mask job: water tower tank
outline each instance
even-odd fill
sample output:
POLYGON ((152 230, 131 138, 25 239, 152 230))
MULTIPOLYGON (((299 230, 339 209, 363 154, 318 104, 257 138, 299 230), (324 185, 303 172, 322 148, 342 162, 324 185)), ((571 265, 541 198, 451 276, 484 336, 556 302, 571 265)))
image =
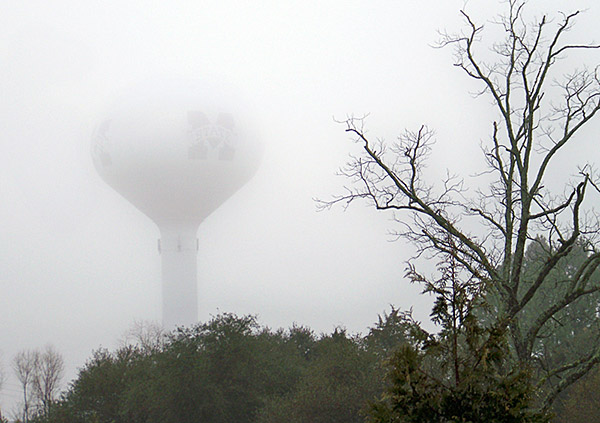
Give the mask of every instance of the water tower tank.
POLYGON ((178 84, 165 86, 155 86, 135 91, 120 99, 97 128, 92 138, 92 154, 95 167, 104 181, 155 222, 160 230, 159 249, 161 257, 163 325, 167 328, 195 323, 198 317, 197 302, 197 231, 199 224, 251 178, 257 170, 261 154, 261 149, 253 133, 233 104, 227 104, 212 90, 178 84))

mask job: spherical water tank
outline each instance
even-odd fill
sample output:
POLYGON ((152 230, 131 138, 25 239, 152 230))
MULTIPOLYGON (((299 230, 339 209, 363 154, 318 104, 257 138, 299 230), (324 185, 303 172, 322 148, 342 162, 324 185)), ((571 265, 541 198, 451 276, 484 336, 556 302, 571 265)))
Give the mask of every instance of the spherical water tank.
POLYGON ((92 155, 95 166, 102 179, 157 224, 161 234, 159 245, 162 258, 163 300, 163 324, 168 327, 191 324, 197 321, 197 243, 196 234, 198 225, 250 179, 257 170, 261 155, 261 147, 254 133, 237 104, 225 101, 216 90, 178 82, 139 88, 120 98, 110 109, 95 131, 92 140, 92 155))

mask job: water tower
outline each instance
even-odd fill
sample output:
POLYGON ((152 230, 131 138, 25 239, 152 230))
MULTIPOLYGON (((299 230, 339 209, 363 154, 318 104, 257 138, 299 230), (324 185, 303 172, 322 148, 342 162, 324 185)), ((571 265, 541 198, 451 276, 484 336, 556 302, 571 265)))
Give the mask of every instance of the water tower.
POLYGON ((197 232, 199 224, 251 178, 256 171, 260 160, 261 150, 256 139, 232 104, 227 104, 212 90, 179 84, 147 87, 133 92, 118 101, 95 131, 92 141, 92 154, 95 167, 104 181, 155 222, 161 232, 158 247, 161 256, 163 325, 170 330, 179 325, 190 325, 198 320, 197 293, 197 255, 198 245, 197 232))

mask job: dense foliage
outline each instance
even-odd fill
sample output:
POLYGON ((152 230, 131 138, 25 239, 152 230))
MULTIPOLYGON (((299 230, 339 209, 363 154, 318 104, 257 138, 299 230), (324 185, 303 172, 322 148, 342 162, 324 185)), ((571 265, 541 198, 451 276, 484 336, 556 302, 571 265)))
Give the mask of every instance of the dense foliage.
POLYGON ((430 335, 407 313, 394 309, 382 315, 365 336, 351 335, 339 328, 329 334, 316 335, 306 327, 294 326, 287 330, 273 330, 259 326, 254 317, 224 314, 191 328, 182 328, 155 341, 126 345, 112 352, 102 348, 95 352, 60 400, 51 407, 47 416, 39 415, 36 423, 181 423, 192 422, 321 423, 383 422, 544 422, 548 419, 531 411, 532 386, 527 372, 503 373, 507 345, 502 335, 483 328, 466 312, 462 323, 452 330, 453 304, 441 305, 439 298, 431 314, 443 330, 430 335), (458 374, 454 365, 457 359, 459 363, 458 374))
MULTIPOLYGON (((218 315, 208 322, 189 328, 180 328, 167 336, 154 328, 139 328, 134 340, 114 351, 97 350, 59 401, 51 406, 46 417, 41 413, 34 421, 41 423, 116 423, 189 422, 324 423, 368 421, 374 423, 411 422, 503 422, 528 423, 549 422, 549 414, 535 409, 538 400, 535 380, 545 375, 535 375, 549 358, 584 353, 598 333, 596 319, 590 319, 590 309, 597 311, 598 302, 589 297, 565 308, 546 330, 548 335, 536 345, 538 366, 517 367, 512 362, 506 327, 497 326, 487 315, 495 313, 495 298, 470 279, 462 264, 448 254, 439 263, 439 279, 431 281, 409 267, 408 276, 434 298, 431 317, 437 329, 429 333, 408 313, 395 309, 383 314, 365 336, 351 335, 339 327, 329 334, 317 335, 308 328, 296 325, 286 330, 261 327, 254 316, 218 315)), ((555 422, 589 421, 597 416, 599 374, 596 370, 561 394, 555 408, 555 422)), ((583 242, 559 263, 548 280, 553 282, 538 301, 551 301, 567 273, 587 256, 586 246, 583 242)), ((525 268, 533 271, 545 261, 547 246, 540 240, 527 250, 525 268)), ((522 317, 523 326, 536 319, 535 302, 522 317)))
POLYGON ((405 340, 404 322, 393 308, 365 337, 351 336, 342 329, 318 336, 305 327, 295 326, 287 330, 272 330, 260 327, 253 316, 218 315, 207 323, 180 329, 161 342, 151 343, 151 347, 129 345, 112 352, 103 349, 96 351, 59 402, 52 407, 48 417, 38 417, 38 422, 100 423, 201 422, 227 423, 234 422, 363 422, 361 411, 368 402, 382 392, 385 371, 380 364, 383 357, 405 340))
POLYGON ((434 294, 434 304, 431 314, 432 321, 439 329, 434 333, 428 333, 408 315, 404 315, 409 340, 397 347, 389 360, 388 387, 380 399, 372 404, 369 411, 369 422, 376 423, 415 422, 440 423, 468 422, 473 423, 541 423, 549 421, 550 415, 546 412, 535 411, 535 391, 529 367, 514 366, 510 359, 510 345, 508 341, 506 327, 484 317, 490 311, 485 289, 473 280, 463 264, 450 253, 444 255, 438 267, 440 278, 435 280, 426 279, 410 266, 408 276, 423 286, 425 293, 434 294))

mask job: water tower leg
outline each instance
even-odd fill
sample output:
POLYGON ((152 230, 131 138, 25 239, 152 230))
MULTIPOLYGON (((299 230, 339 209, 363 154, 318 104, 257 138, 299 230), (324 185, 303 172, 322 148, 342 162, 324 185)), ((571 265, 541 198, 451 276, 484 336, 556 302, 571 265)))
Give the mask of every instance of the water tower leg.
POLYGON ((163 325, 168 331, 178 326, 188 326, 197 323, 198 316, 197 295, 197 247, 196 228, 161 228, 160 250, 162 270, 163 325))

